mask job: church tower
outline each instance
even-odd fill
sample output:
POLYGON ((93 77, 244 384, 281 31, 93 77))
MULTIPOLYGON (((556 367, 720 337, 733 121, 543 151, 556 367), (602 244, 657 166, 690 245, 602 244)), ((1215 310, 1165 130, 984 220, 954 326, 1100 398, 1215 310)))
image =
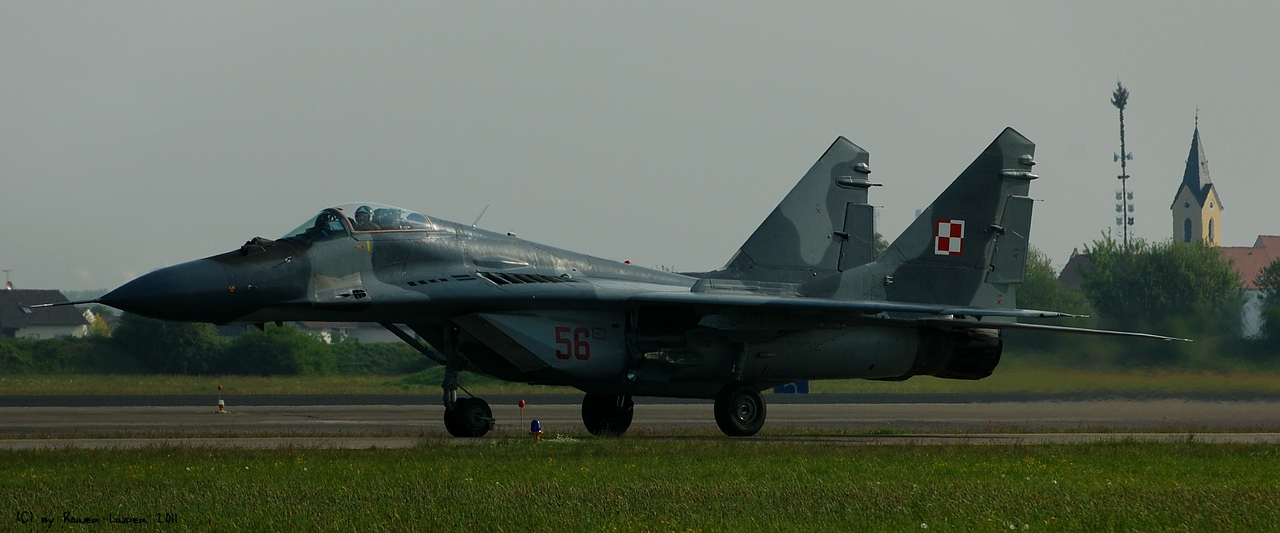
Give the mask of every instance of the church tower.
POLYGON ((1221 214, 1223 208, 1215 188, 1211 182, 1206 159, 1197 124, 1193 137, 1182 182, 1171 206, 1173 222, 1173 238, 1175 242, 1186 243, 1201 241, 1211 246, 1219 246, 1221 242, 1221 214))

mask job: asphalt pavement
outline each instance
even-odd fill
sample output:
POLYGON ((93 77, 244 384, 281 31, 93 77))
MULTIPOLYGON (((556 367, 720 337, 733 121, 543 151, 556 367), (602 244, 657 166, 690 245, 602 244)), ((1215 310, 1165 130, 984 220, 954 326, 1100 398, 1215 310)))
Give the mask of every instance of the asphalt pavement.
MULTIPOLYGON (((1021 402, 988 395, 830 395, 766 395, 768 410, 763 438, 805 441, 829 439, 847 443, 1028 443, 1111 439, 1184 440, 1188 437, 1246 442, 1280 442, 1280 398, 1092 397, 1044 397, 1021 402)), ((216 398, 168 396, 0 397, 0 448, 127 447, 162 444, 198 446, 245 446, 404 447, 429 439, 444 439, 443 412, 437 396, 227 396, 227 414, 217 413, 216 398)), ((496 419, 495 438, 524 436, 530 419, 539 418, 546 436, 587 437, 580 418, 580 394, 557 395, 487 395, 496 419), (524 410, 517 407, 519 398, 527 400, 524 410)), ((710 400, 638 400, 629 436, 637 438, 718 438, 710 400)))

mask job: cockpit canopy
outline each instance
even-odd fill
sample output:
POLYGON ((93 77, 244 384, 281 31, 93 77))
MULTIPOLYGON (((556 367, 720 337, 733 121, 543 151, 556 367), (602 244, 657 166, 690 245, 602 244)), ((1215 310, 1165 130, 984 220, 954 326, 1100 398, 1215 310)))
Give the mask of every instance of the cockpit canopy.
POLYGON ((423 231, 436 229, 430 219, 421 213, 387 205, 372 203, 348 203, 323 210, 314 217, 284 236, 282 240, 301 243, 320 242, 348 236, 352 232, 423 231))

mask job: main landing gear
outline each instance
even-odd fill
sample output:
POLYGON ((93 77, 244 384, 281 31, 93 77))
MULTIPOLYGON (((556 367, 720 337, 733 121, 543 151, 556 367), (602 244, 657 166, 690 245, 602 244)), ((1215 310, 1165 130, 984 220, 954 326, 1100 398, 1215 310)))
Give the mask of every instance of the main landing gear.
POLYGON ((586 428, 591 434, 599 436, 620 436, 628 429, 633 419, 634 403, 631 396, 618 396, 589 393, 584 396, 581 413, 583 422, 586 428))
POLYGON ((732 382, 722 388, 715 399, 714 412, 717 424, 723 433, 729 436, 751 436, 757 433, 764 424, 766 412, 766 406, 762 397, 756 389, 742 382, 732 382))

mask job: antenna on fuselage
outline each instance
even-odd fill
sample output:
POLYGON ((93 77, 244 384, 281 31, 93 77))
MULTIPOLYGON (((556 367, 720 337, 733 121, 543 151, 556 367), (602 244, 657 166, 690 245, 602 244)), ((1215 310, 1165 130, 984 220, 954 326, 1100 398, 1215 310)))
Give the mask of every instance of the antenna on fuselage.
POLYGON ((483 216, 489 207, 490 204, 486 204, 479 215, 476 218, 473 222, 472 226, 474 229, 477 225, 479 221, 483 216))

